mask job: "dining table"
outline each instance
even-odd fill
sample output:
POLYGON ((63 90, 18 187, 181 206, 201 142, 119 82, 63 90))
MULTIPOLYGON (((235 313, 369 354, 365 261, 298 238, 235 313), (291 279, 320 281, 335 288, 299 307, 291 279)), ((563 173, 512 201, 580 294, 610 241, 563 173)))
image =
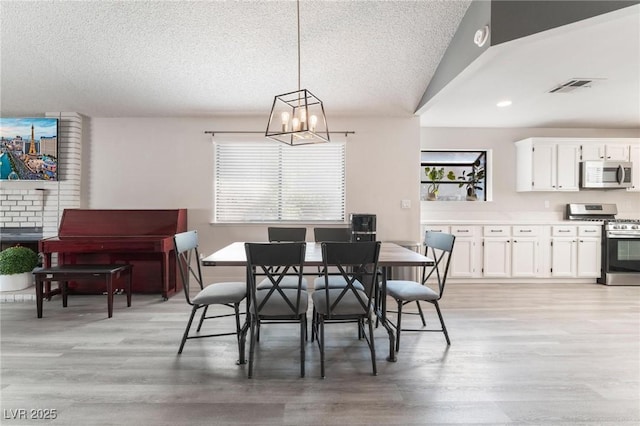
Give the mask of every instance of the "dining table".
MULTIPOLYGON (((389 339, 389 352, 388 361, 396 362, 395 347, 395 336, 394 329, 386 315, 386 283, 389 276, 391 276, 392 268, 399 267, 421 267, 433 264, 433 259, 392 242, 381 242, 378 265, 382 270, 380 286, 380 303, 375 308, 375 313, 380 322, 387 331, 389 339)), ((247 262, 245 248, 245 242, 234 242, 201 259, 202 266, 230 266, 247 267, 247 262)), ((306 242, 304 267, 321 267, 323 264, 321 242, 306 242)), ((314 268, 309 268, 310 273, 304 272, 305 275, 318 275, 318 270, 314 268)), ((241 352, 239 363, 244 364, 243 354, 241 352)), ((243 329, 247 328, 249 324, 245 323, 243 329)))

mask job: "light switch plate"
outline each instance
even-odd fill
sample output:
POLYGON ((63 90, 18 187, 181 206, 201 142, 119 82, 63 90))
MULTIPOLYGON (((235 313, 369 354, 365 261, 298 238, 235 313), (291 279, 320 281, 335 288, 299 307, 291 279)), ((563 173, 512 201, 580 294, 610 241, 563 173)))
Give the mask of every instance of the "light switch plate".
POLYGON ((411 200, 406 199, 401 201, 401 208, 406 209, 412 208, 411 207, 411 200))

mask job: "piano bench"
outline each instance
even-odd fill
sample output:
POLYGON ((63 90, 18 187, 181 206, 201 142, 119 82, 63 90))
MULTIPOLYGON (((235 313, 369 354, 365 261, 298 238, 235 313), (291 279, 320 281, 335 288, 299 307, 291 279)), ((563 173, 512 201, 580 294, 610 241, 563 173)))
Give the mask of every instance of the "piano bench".
POLYGON ((36 268, 33 272, 35 278, 37 310, 37 317, 42 318, 43 299, 44 295, 43 286, 45 282, 49 283, 53 281, 59 282, 60 291, 62 295, 63 307, 67 307, 68 281, 77 280, 85 280, 106 283, 108 307, 108 317, 111 318, 113 311, 113 282, 118 279, 125 278, 125 290, 127 298, 127 306, 131 307, 131 295, 132 265, 128 264, 70 264, 44 268, 36 268))

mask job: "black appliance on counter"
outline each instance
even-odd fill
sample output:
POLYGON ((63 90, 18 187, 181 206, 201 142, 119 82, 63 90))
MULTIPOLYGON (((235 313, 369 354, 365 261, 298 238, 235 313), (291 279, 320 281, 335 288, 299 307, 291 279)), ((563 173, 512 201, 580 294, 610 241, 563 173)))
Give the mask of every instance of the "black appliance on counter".
POLYGON ((350 216, 350 223, 351 237, 352 241, 376 241, 376 214, 358 214, 352 213, 350 216))
POLYGON ((601 276, 597 283, 608 285, 640 285, 640 219, 619 219, 614 216, 618 213, 616 204, 567 204, 565 220, 602 221, 601 253, 602 257, 601 270, 601 276))

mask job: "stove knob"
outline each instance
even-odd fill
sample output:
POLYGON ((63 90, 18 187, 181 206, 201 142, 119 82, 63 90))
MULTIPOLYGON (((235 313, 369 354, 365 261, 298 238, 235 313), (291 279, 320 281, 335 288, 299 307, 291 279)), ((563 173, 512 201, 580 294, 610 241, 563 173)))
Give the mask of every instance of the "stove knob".
POLYGON ((640 229, 639 225, 633 225, 632 224, 631 229, 637 230, 638 229, 640 229))
POLYGON ((620 226, 618 225, 613 225, 613 229, 620 229, 620 226))

